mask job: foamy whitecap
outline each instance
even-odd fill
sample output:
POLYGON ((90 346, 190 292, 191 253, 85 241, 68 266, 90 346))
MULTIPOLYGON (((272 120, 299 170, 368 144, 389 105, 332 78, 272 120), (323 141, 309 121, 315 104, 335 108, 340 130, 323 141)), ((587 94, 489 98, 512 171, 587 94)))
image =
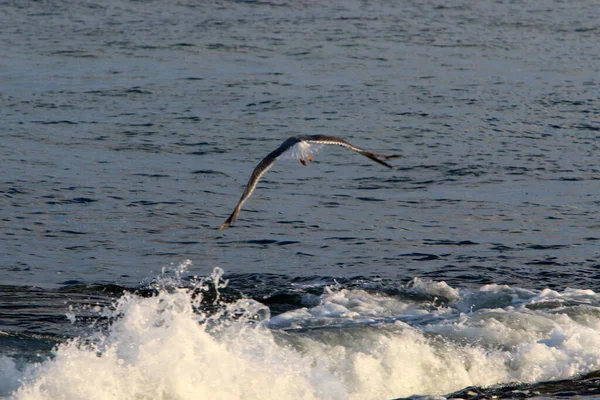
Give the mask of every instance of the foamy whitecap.
POLYGON ((409 284, 410 287, 414 290, 421 293, 428 294, 436 296, 440 296, 447 299, 451 301, 457 301, 460 297, 460 293, 458 290, 451 287, 445 282, 441 281, 439 282, 435 282, 430 280, 426 280, 418 278, 413 278, 409 284))
POLYGON ((268 329, 248 326, 245 321, 233 322, 218 334, 218 339, 206 332, 205 325, 198 323, 203 317, 193 312, 191 294, 185 290, 178 290, 172 293, 162 292, 150 299, 127 295, 120 299, 116 311, 121 316, 95 344, 89 344, 77 339, 57 348, 53 359, 29 368, 23 376, 25 383, 14 396, 19 399, 114 399, 183 399, 196 398, 219 399, 254 398, 317 398, 315 393, 320 392, 330 398, 344 398, 344 390, 328 383, 329 372, 312 364, 298 352, 276 344, 273 335, 268 329))
MULTIPOLYGON (((442 283, 421 281, 407 286, 406 291, 421 290, 430 297, 432 292, 453 300, 443 306, 413 297, 384 295, 359 289, 327 288, 316 305, 287 312, 271 318, 269 308, 255 300, 242 299, 230 304, 221 304, 223 311, 209 315, 198 312, 199 302, 192 289, 163 288, 153 297, 145 298, 130 294, 121 297, 113 309, 104 312, 115 320, 106 330, 98 330, 92 338, 79 338, 58 346, 52 359, 19 368, 10 357, 0 358, 5 393, 19 386, 12 396, 16 399, 368 399, 394 398, 416 394, 440 395, 474 385, 481 386, 518 381, 527 382, 567 378, 600 369, 600 300, 594 292, 567 290, 563 292, 531 291, 502 286, 486 286, 477 291, 455 290, 442 283), (539 303, 550 298, 552 302, 539 303)), ((212 281, 219 285, 220 277, 218 270, 212 281)))

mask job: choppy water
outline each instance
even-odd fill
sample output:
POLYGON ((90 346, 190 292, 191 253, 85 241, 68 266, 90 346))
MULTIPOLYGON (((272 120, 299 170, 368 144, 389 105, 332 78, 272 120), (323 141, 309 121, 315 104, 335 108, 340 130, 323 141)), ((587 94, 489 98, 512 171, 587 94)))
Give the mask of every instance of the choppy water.
POLYGON ((0 89, 2 174, 0 180, 0 396, 20 398, 358 398, 389 399, 414 395, 452 395, 458 397, 596 396, 599 366, 600 188, 600 75, 599 6, 594 2, 328 2, 147 2, 116 0, 101 3, 16 1, 0 4, 0 89), (403 153, 391 171, 343 148, 325 148, 306 169, 296 161, 280 161, 266 174, 231 230, 215 230, 234 208, 253 166, 291 134, 336 135, 377 153, 403 153), (221 267, 230 283, 216 290, 198 277, 213 276, 221 267))

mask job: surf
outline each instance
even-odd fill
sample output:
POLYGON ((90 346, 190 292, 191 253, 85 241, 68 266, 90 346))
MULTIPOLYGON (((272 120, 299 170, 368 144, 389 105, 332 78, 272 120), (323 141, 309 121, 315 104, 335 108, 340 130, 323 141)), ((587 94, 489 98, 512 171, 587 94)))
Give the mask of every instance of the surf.
MULTIPOLYGON (((295 288, 303 297, 304 306, 277 313, 258 300, 248 297, 231 300, 218 295, 229 284, 219 268, 209 277, 184 281, 180 276, 160 278, 154 282, 152 296, 126 292, 112 304, 98 311, 98 317, 110 322, 91 326, 90 334, 78 336, 58 345, 50 356, 38 362, 29 362, 6 356, 0 357, 0 388, 5 397, 16 399, 183 399, 194 398, 227 399, 381 399, 419 395, 440 396, 465 388, 571 379, 600 370, 600 296, 591 290, 567 289, 563 291, 533 290, 503 285, 485 285, 476 290, 453 288, 445 283, 416 278, 405 284, 381 286, 374 282, 351 286, 336 283, 323 286, 321 295, 311 294, 315 290, 298 283, 295 288)), ((73 310, 69 318, 77 320, 79 311, 73 310)), ((181 274, 190 262, 180 265, 181 274)))

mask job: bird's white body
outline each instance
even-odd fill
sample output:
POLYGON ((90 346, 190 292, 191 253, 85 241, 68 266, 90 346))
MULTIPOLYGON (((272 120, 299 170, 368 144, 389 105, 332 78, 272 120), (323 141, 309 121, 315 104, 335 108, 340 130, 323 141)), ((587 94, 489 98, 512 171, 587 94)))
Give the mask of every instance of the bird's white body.
POLYGON ((310 143, 306 141, 300 141, 285 151, 280 157, 282 159, 306 160, 310 160, 315 155, 323 148, 324 144, 314 143, 310 143))

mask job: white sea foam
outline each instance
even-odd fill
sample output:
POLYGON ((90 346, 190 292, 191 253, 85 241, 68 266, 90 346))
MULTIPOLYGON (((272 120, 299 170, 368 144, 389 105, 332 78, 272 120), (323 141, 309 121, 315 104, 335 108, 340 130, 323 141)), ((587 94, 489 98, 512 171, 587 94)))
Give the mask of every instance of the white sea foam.
POLYGON ((107 331, 98 331, 95 338, 80 338, 59 346, 51 359, 19 368, 10 357, 0 357, 0 385, 5 394, 12 390, 14 399, 381 399, 421 394, 440 395, 472 385, 482 386, 513 381, 529 382, 568 378, 600 368, 600 298, 592 291, 539 292, 494 285, 482 287, 479 291, 457 291, 440 282, 420 281, 407 289, 430 295, 443 294, 452 301, 444 306, 356 289, 327 289, 315 306, 289 312, 270 318, 268 308, 254 300, 244 299, 230 305, 221 313, 210 316, 194 311, 199 302, 185 289, 163 289, 154 297, 144 298, 129 294, 123 296, 109 314, 116 320, 107 331))

